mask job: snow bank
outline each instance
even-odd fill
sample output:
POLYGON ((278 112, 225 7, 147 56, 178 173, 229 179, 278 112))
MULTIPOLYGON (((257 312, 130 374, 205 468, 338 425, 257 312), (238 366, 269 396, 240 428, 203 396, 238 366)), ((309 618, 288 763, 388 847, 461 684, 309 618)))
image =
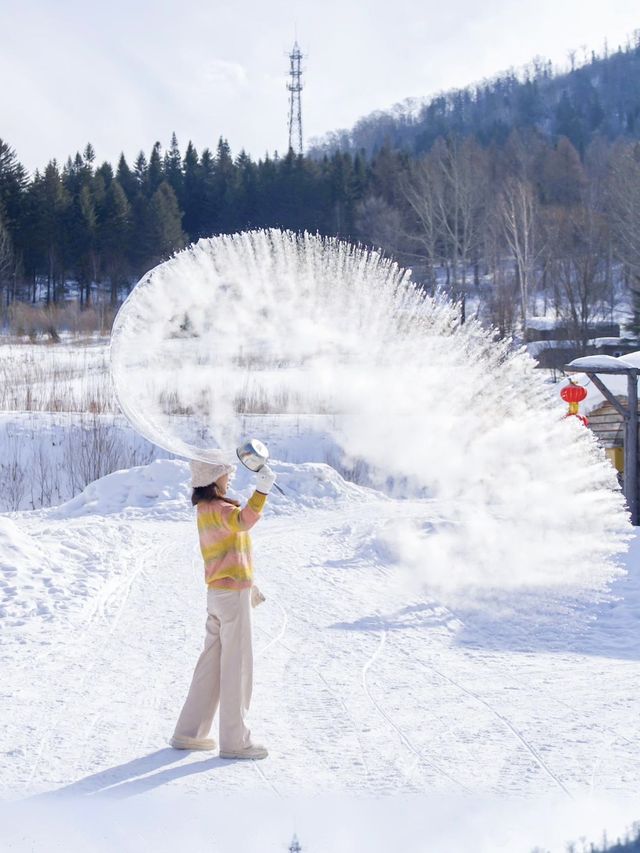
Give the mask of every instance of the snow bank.
MULTIPOLYGON (((334 507, 374 500, 388 500, 381 492, 346 481, 332 466, 321 463, 305 463, 296 465, 273 460, 271 464, 278 477, 277 482, 283 490, 284 495, 274 488, 268 498, 266 514, 292 514, 302 509, 315 509, 329 511, 334 507)), ((231 490, 236 492, 245 499, 252 493, 255 476, 239 465, 231 484, 231 490)))
MULTIPOLYGON (((122 515, 127 518, 155 518, 183 520, 193 518, 193 510, 190 500, 191 493, 189 464, 185 460, 156 460, 148 465, 115 472, 92 483, 79 495, 59 506, 43 512, 44 517, 53 519, 76 518, 89 515, 96 516, 122 515)), ((372 496, 381 499, 386 499, 380 493, 349 482, 330 466, 323 463, 306 463, 298 465, 275 461, 271 462, 278 475, 278 483, 283 489, 284 495, 273 489, 268 500, 268 513, 287 514, 302 508, 330 509, 332 505, 370 500, 372 496)), ((230 485, 230 494, 245 500, 252 494, 255 484, 255 475, 238 463, 230 485)))
POLYGON ((0 516, 0 628, 15 624, 20 615, 24 616, 30 613, 46 613, 46 605, 36 590, 36 579, 48 562, 47 556, 41 547, 34 542, 26 531, 11 519, 0 516))
POLYGON ((49 518, 75 518, 87 515, 106 516, 125 513, 130 516, 173 518, 182 519, 189 517, 191 508, 188 464, 180 460, 160 459, 146 465, 115 472, 93 482, 77 496, 69 501, 46 512, 49 518))
POLYGON ((37 617, 48 620, 60 615, 73 619, 86 610, 91 611, 101 590, 127 567, 130 548, 126 527, 127 521, 136 518, 161 518, 165 520, 192 519, 192 509, 189 502, 188 467, 184 461, 157 460, 149 465, 116 472, 93 482, 78 496, 57 507, 31 512, 14 513, 12 517, 0 516, 0 630, 21 625, 20 641, 24 642, 27 634, 37 628, 37 617), (112 523, 104 523, 108 517, 113 517, 112 523))
POLYGON ((44 553, 38 545, 34 543, 22 528, 11 519, 5 516, 0 516, 0 571, 4 577, 19 570, 27 568, 34 569, 44 561, 44 553))
POLYGON ((93 572, 89 569, 96 564, 96 552, 101 539, 97 537, 89 541, 84 536, 64 535, 51 531, 40 523, 29 524, 17 515, 14 519, 0 515, 0 633, 20 625, 19 642, 25 642, 27 632, 36 627, 34 617, 50 619, 55 615, 83 607, 97 590, 105 577, 105 570, 98 567, 93 572))

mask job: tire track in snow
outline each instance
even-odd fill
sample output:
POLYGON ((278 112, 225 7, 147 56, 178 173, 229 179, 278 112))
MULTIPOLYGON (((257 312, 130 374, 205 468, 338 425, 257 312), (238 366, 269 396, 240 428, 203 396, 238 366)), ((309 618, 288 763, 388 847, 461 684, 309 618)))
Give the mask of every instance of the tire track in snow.
MULTIPOLYGON (((587 719, 582 712, 558 696, 554 693, 536 684, 535 692, 542 695, 570 711, 576 720, 580 718, 583 722, 582 726, 588 730, 594 727, 587 719)), ((594 725, 604 734, 610 735, 609 746, 617 740, 621 741, 633 747, 636 742, 612 727, 598 723, 594 725)), ((509 672, 508 677, 509 681, 520 689, 531 692, 531 685, 522 681, 509 672)), ((547 766, 545 770, 564 791, 570 797, 572 796, 563 784, 547 766)), ((448 677, 431 665, 422 661, 422 663, 441 677, 447 679, 448 677)), ((485 672, 496 672, 495 668, 488 665, 483 660, 482 665, 485 672)), ((502 671, 498 671, 498 677, 504 682, 506 674, 502 671)), ((495 708, 490 703, 486 703, 493 713, 497 715, 495 708)), ((453 617, 463 622, 455 613, 447 608, 453 617)), ((463 689, 460 685, 449 679, 451 683, 459 689, 463 689)), ((601 764, 602 756, 596 760, 596 764, 601 764)), ((528 742, 528 751, 535 750, 528 742)), ((480 696, 474 696, 479 701, 484 701, 480 696)), ((522 733, 517 733, 518 738, 523 738, 522 733)), ((593 788, 593 780, 588 787, 593 788)), ((538 755, 537 761, 543 759, 538 755)), ((630 757, 631 761, 635 762, 634 758, 630 757)), ((518 732, 514 726, 513 731, 518 732)), ((472 691, 469 695, 473 695, 472 691)))
MULTIPOLYGON (((362 668, 362 684, 368 699, 378 713, 394 730, 403 744, 414 756, 414 761, 409 771, 404 771, 404 775, 410 783, 415 785, 415 781, 411 777, 411 773, 420 762, 429 766, 437 773, 468 793, 473 793, 465 784, 442 768, 421 752, 410 740, 402 730, 373 697, 368 687, 366 680, 367 672, 382 651, 380 646, 362 668)), ((371 784, 373 777, 366 760, 366 751, 361 736, 361 730, 341 698, 337 695, 319 670, 308 664, 309 669, 313 669, 335 699, 345 711, 353 728, 360 746, 360 755, 370 787, 375 787, 371 784)), ((322 527, 326 521, 324 513, 320 518, 314 520, 314 527, 322 527)), ((343 542, 343 556, 344 560, 352 554, 343 542)), ((309 620, 299 617, 309 628, 312 624, 309 620)), ((283 643, 281 644, 293 655, 292 650, 283 643)), ((280 538, 289 533, 285 530, 280 534, 280 538)), ((327 514, 328 519, 334 520, 332 514, 327 514)), ((386 631, 381 642, 382 646, 386 637, 386 631)), ((322 556, 326 555, 323 548, 322 556)))
MULTIPOLYGON (((333 689, 319 669, 313 665, 307 662, 307 667, 314 672, 323 683, 335 702, 340 705, 352 727, 359 745, 359 753, 369 786, 371 788, 372 775, 367 761, 364 746, 362 742, 360 729, 341 696, 333 689)), ((283 641, 288 623, 288 613, 284 607, 277 598, 270 596, 270 600, 279 608, 282 614, 282 619, 281 628, 277 635, 270 640, 260 651, 261 654, 274 644, 279 643, 289 653, 292 658, 295 657, 295 651, 283 641)))
POLYGON ((487 708, 518 741, 531 756, 538 765, 563 792, 570 799, 574 798, 560 778, 550 768, 535 748, 516 727, 507 716, 503 714, 488 701, 474 691, 458 682, 438 669, 434 665, 421 660, 422 665, 427 668, 459 690, 487 708))
MULTIPOLYGON (((157 674, 154 679, 154 685, 150 708, 147 714, 147 718, 143 733, 139 742, 139 750, 142 751, 146 745, 152 725, 157 717, 150 712, 157 711, 159 706, 159 700, 162 690, 166 690, 167 684, 165 674, 165 680, 162 684, 157 674)), ((186 644, 187 638, 187 631, 183 622, 180 626, 182 634, 181 642, 186 644)), ((191 569, 194 570, 196 559, 195 547, 191 562, 191 569)), ((161 670, 164 676, 166 670, 161 670)), ((200 553, 198 548, 198 555, 200 553)))
POLYGON ((362 686, 374 707, 396 732, 405 747, 414 754, 416 760, 412 766, 411 773, 418 763, 423 763, 430 767, 440 775, 446 778, 468 793, 474 793, 465 784, 424 755, 422 751, 418 749, 373 696, 367 682, 367 673, 380 655, 386 643, 387 631, 383 629, 379 644, 374 652, 362 668, 361 672, 362 686))
POLYGON ((260 657, 273 645, 280 642, 284 648, 288 648, 282 643, 282 639, 286 633, 288 620, 288 614, 284 608, 277 599, 272 599, 282 612, 283 617, 281 627, 279 633, 270 640, 256 652, 256 658, 260 657))
POLYGON ((608 739, 601 747, 597 754, 592 767, 590 779, 590 792, 592 796, 595 792, 595 780, 597 772, 601 765, 605 754, 610 748, 615 741, 612 739, 608 739))
MULTIPOLYGON (((67 698, 62 704, 53 722, 40 741, 32 768, 28 775, 26 784, 31 785, 41 762, 45 748, 57 730, 65 713, 77 695, 82 695, 89 677, 95 669, 101 654, 111 640, 129 596, 132 584, 138 575, 143 571, 146 564, 146 556, 142 557, 142 549, 138 549, 138 555, 134 561, 134 569, 115 584, 106 583, 99 594, 96 606, 92 611, 88 622, 81 636, 81 640, 86 641, 97 618, 103 619, 109 625, 106 639, 98 645, 98 650, 89 665, 85 670, 79 684, 75 685, 72 694, 68 693, 67 698), (126 586, 126 592, 111 622, 106 615, 107 604, 111 597, 126 586)), ((93 730, 101 717, 100 714, 90 722, 89 733, 93 730)), ((87 649, 90 644, 83 642, 82 648, 87 649)))
MULTIPOLYGON (((608 735, 609 739, 605 738, 608 750, 616 741, 623 742, 630 746, 636 746, 636 742, 612 727, 598 723, 590 723, 581 711, 545 688, 535 685, 535 692, 554 702, 572 713, 574 720, 582 719, 581 726, 588 731, 593 728, 597 728, 604 735, 608 735)), ((604 755, 601 751, 595 761, 590 774, 589 790, 594 791, 594 776, 596 771, 603 762, 604 755)), ((509 680, 519 688, 530 692, 531 686, 523 682, 509 672, 509 680)), ((636 768, 638 760, 631 754, 628 761, 636 768)), ((500 672, 500 677, 504 679, 504 673, 500 672)), ((491 669, 484 663, 485 669, 491 669)))
MULTIPOLYGON (((120 601, 115 618, 115 624, 110 633, 109 640, 111 640, 116 626, 128 602, 134 581, 140 576, 149 580, 151 579, 148 570, 149 563, 152 558, 148 557, 130 577, 124 578, 122 583, 116 585, 112 592, 111 598, 115 597, 122 589, 126 587, 125 595, 120 601)), ((162 687, 159 679, 156 675, 151 694, 151 700, 147 708, 146 718, 139 742, 138 750, 142 751, 147 740, 150 730, 155 718, 153 712, 158 706, 158 701, 162 687)), ((173 540, 158 547, 153 554, 153 564, 166 565, 166 555, 174 549, 181 550, 181 544, 173 540)), ((196 559, 200 554, 197 542, 192 549, 191 570, 195 568, 196 559)), ((109 598, 103 605, 101 614, 107 623, 111 624, 108 615, 109 598)), ((106 644, 103 649, 109 648, 106 644)))
POLYGON ((274 783, 269 780, 262 769, 259 765, 259 761, 251 761, 258 775, 271 790, 280 798, 283 798, 281 793, 274 783))
MULTIPOLYGON (((536 693, 544 696, 562 707, 570 711, 575 718, 581 717, 585 722, 587 728, 592 728, 591 724, 587 722, 582 711, 576 708, 553 692, 538 684, 534 687, 536 693)), ((631 746, 636 746, 638 741, 631 738, 611 726, 595 723, 601 732, 614 736, 614 740, 620 740, 631 746)), ((531 692, 531 687, 530 683, 525 683, 509 672, 508 676, 511 682, 520 688, 531 692)), ((451 615, 461 623, 464 621, 452 610, 446 608, 451 615)), ((483 662, 484 670, 495 671, 491 666, 483 662)), ((504 679, 505 673, 500 670, 499 677, 504 679)))
MULTIPOLYGON (((269 600, 273 602, 278 608, 282 615, 282 619, 280 629, 276 635, 270 639, 264 647, 260 651, 259 655, 278 642, 290 654, 290 658, 294 658, 296 653, 283 641, 287 628, 289 619, 287 611, 277 598, 270 596, 269 600)), ((273 785, 267 779, 261 768, 256 765, 256 769, 260 769, 262 778, 269 783, 267 784, 273 785)), ((289 667, 285 665, 285 671, 289 667)), ((311 665, 309 668, 315 671, 311 665)))
MULTIPOLYGON (((536 685, 536 692, 542 695, 568 710, 573 714, 575 718, 580 717, 585 721, 585 725, 588 729, 590 725, 580 710, 575 708, 571 704, 560 698, 554 693, 549 691, 542 687, 536 685)), ((622 741, 631 746, 636 746, 637 742, 623 734, 617 730, 607 725, 596 723, 596 725, 603 734, 607 734, 613 737, 612 744, 616 740, 622 741)), ((510 674, 509 677, 512 682, 518 686, 526 689, 528 686, 510 674)))

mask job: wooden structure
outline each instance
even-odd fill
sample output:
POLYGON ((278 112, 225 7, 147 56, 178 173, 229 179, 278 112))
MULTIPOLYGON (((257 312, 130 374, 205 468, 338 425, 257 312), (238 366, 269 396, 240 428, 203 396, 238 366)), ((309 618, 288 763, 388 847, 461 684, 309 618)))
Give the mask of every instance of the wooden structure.
MULTIPOLYGON (((624 468, 624 419, 620 413, 609 401, 605 401, 596 408, 588 412, 589 426, 604 447, 608 457, 618 472, 623 474, 624 468)), ((624 406, 628 403, 626 397, 617 396, 617 400, 624 406)))
POLYGON ((637 385, 640 368, 630 366, 598 363, 597 356, 590 366, 588 358, 582 358, 565 366, 566 373, 585 373, 617 413, 622 416, 624 435, 623 439, 624 469, 623 490, 631 516, 631 523, 637 527, 639 523, 638 463, 639 438, 638 433, 639 414, 638 409, 638 389, 637 385), (599 378, 599 374, 622 375, 627 376, 627 400, 625 405, 619 397, 615 396, 599 378))

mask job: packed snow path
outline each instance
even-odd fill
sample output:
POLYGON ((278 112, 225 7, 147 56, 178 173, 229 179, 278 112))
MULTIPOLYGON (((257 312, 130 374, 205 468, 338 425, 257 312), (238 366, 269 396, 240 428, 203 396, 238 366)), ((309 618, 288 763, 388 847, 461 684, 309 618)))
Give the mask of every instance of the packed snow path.
POLYGON ((549 612, 517 617, 503 605, 498 617, 451 610, 408 589, 374 544, 380 526, 405 516, 415 504, 370 498, 325 510, 299 508, 294 514, 266 517, 254 533, 258 582, 268 600, 254 611, 255 687, 250 723, 255 739, 268 745, 270 758, 259 763, 223 762, 214 753, 176 752, 167 745, 204 638, 205 592, 193 521, 145 518, 143 512, 59 519, 25 513, 14 519, 21 528, 71 544, 79 538, 93 542, 94 570, 105 578, 79 618, 72 614, 6 627, 1 647, 3 724, 0 736, 0 796, 9 798, 57 792, 128 797, 163 786, 179 786, 183 791, 300 793, 348 791, 369 794, 435 792, 573 796, 592 791, 629 794, 640 787, 640 737, 637 723, 640 664, 637 636, 629 636, 638 586, 636 572, 620 584, 626 602, 602 608, 597 624, 562 603, 550 604, 549 612))

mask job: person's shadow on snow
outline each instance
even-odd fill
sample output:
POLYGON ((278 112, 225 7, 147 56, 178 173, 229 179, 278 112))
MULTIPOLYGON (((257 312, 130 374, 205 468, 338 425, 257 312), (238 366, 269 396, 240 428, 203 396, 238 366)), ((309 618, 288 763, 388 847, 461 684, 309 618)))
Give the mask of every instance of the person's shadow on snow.
POLYGON ((27 798, 34 801, 48 801, 56 797, 97 796, 118 799, 131 797, 148 791, 179 778, 220 769, 237 762, 233 760, 221 759, 216 755, 200 761, 192 761, 169 767, 183 761, 193 751, 165 748, 91 775, 65 786, 27 798))

